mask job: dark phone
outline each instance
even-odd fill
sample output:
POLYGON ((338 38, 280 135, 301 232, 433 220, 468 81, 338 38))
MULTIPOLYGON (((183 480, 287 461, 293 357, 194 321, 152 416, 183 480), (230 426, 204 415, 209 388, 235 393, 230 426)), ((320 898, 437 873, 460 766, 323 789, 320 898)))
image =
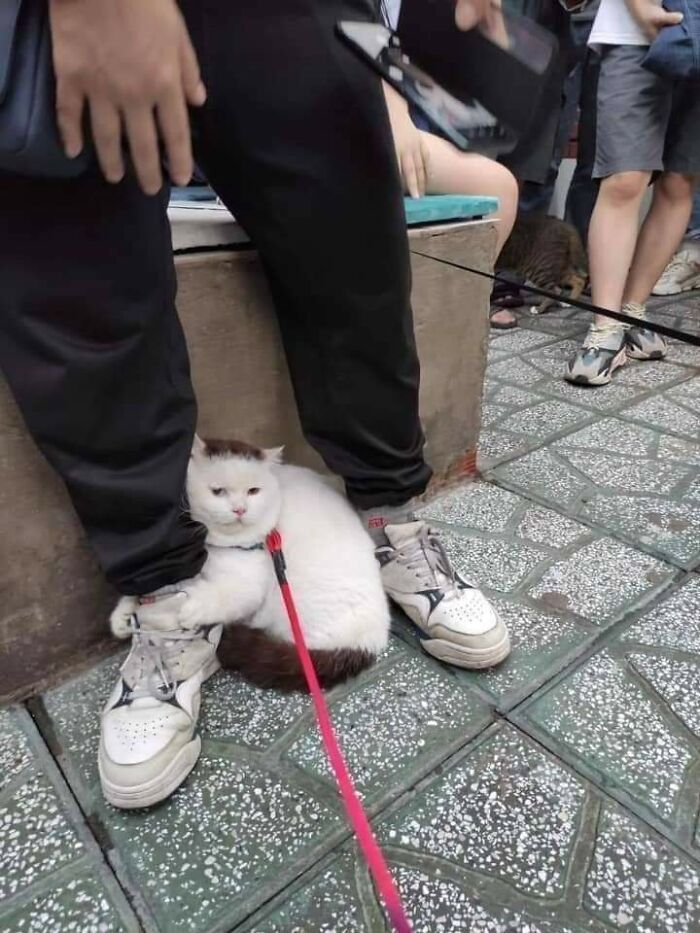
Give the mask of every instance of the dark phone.
POLYGON ((403 52, 430 73, 449 94, 459 99, 476 99, 502 123, 520 136, 527 131, 557 58, 558 42, 552 34, 525 17, 503 10, 501 34, 497 42, 477 28, 464 32, 455 25, 455 0, 402 0, 397 30, 403 52))
POLYGON ((509 151, 517 143, 517 136, 505 127, 477 101, 471 98, 457 99, 442 88, 427 74, 415 66, 403 52, 398 38, 386 27, 377 23, 357 22, 339 22, 336 28, 338 34, 351 49, 425 116, 432 127, 461 149, 493 156, 509 151))

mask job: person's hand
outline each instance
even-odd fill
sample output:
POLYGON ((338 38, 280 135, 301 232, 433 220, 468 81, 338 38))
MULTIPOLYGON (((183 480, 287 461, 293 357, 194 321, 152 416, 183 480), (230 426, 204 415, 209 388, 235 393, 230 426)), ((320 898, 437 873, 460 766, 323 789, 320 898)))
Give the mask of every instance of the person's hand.
POLYGON ((389 85, 384 85, 385 96, 389 113, 393 140, 400 171, 405 190, 414 198, 422 197, 426 192, 428 173, 428 154, 422 135, 411 119, 406 101, 389 85))
POLYGON ((404 186, 409 195, 413 198, 422 197, 426 193, 428 174, 428 153, 424 143, 422 134, 408 118, 408 122, 393 130, 394 144, 404 186))
POLYGON ((77 157, 84 145, 82 122, 85 106, 89 108, 92 135, 100 165, 107 180, 116 184, 124 177, 123 138, 127 140, 138 182, 147 194, 156 194, 162 184, 159 136, 163 143, 170 174, 176 184, 187 184, 192 175, 193 165, 187 105, 203 105, 206 95, 195 54, 182 17, 173 0, 49 0, 56 85, 57 121, 67 156, 77 157))
POLYGON ((680 24, 683 20, 683 14, 670 12, 658 5, 652 0, 627 0, 630 12, 648 39, 653 42, 663 28, 680 24))

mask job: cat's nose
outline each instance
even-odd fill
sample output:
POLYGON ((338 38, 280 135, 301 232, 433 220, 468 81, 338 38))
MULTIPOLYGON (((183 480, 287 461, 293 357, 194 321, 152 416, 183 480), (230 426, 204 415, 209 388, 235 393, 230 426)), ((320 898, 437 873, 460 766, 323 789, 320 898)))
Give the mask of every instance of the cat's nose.
POLYGON ((246 508, 240 507, 242 508, 235 508, 232 510, 236 516, 241 517, 246 513, 246 508))

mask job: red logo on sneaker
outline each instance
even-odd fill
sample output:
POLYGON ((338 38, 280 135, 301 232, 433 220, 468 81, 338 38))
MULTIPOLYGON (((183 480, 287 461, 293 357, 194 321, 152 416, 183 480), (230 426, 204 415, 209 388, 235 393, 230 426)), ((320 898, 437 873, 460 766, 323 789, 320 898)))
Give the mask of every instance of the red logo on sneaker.
POLYGON ((368 520, 368 528, 383 528, 386 523, 384 517, 379 516, 373 517, 368 520))

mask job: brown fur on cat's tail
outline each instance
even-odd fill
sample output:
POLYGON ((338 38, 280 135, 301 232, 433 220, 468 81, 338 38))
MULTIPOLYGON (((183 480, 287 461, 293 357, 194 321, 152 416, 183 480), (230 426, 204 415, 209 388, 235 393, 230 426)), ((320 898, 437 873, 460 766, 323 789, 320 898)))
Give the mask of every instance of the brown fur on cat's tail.
MULTIPOLYGON (((237 670, 246 680, 261 688, 273 688, 287 692, 295 691, 308 692, 305 677, 294 645, 271 637, 264 631, 239 624, 224 627, 223 635, 218 651, 218 658, 225 669, 237 670)), ((321 686, 326 689, 343 682, 371 666, 376 659, 375 655, 363 650, 349 648, 330 650, 310 649, 310 654, 321 686)))

